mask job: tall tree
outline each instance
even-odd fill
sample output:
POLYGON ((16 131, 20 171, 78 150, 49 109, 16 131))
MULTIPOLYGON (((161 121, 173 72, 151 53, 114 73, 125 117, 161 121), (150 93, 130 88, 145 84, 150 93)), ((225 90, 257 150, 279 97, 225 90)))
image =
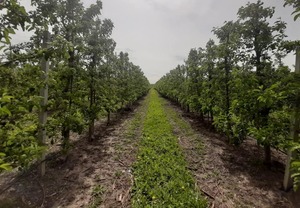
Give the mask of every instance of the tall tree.
MULTIPOLYGON (((238 19, 241 24, 241 32, 242 36, 243 50, 250 55, 249 64, 255 66, 256 70, 256 76, 258 83, 258 85, 263 91, 270 87, 270 82, 267 81, 272 71, 271 66, 271 56, 275 53, 275 49, 278 49, 285 36, 284 31, 286 27, 285 23, 279 20, 272 25, 269 23, 274 13, 274 8, 264 7, 264 3, 260 0, 255 3, 248 3, 245 7, 241 7, 238 12, 238 19)), ((268 124, 268 120, 271 109, 266 103, 264 104, 257 98, 256 111, 254 122, 255 129, 256 129, 262 133, 261 129, 267 128, 268 124)), ((265 163, 269 165, 271 164, 271 138, 267 135, 261 135, 259 141, 264 145, 265 151, 265 163)))
POLYGON ((8 62, 4 62, 0 61, 0 139, 0 169, 9 169, 11 165, 16 166, 25 167, 29 165, 31 161, 39 156, 42 150, 39 146, 36 139, 37 119, 37 115, 32 111, 35 111, 39 101, 37 89, 40 83, 39 78, 40 77, 39 68, 26 63, 26 59, 22 60, 21 50, 27 51, 29 44, 19 44, 13 47, 10 42, 10 35, 15 33, 19 26, 24 30, 28 29, 30 19, 24 7, 19 4, 17 0, 10 1, 3 1, 0 5, 0 42, 1 40, 0 51, 4 48, 9 48, 8 53, 4 51, 3 55, 8 62))
POLYGON ((203 69, 206 73, 207 83, 207 95, 205 99, 203 99, 204 103, 206 100, 207 105, 206 106, 211 118, 211 120, 212 122, 214 117, 213 108, 214 104, 215 106, 214 91, 215 81, 214 77, 215 73, 215 62, 217 58, 217 47, 212 39, 210 39, 206 44, 205 55, 204 59, 204 63, 202 65, 203 69))
POLYGON ((199 54, 202 49, 198 49, 192 48, 189 53, 186 62, 185 60, 186 70, 186 87, 185 94, 187 102, 187 106, 188 110, 193 110, 198 112, 202 112, 201 109, 201 105, 198 99, 200 95, 202 81, 201 83, 201 77, 200 72, 201 74, 200 67, 201 63, 200 59, 199 54))
POLYGON ((80 95, 84 92, 77 89, 80 89, 80 77, 84 72, 81 66, 80 57, 82 56, 83 48, 83 33, 81 29, 83 22, 83 17, 85 10, 80 0, 62 0, 57 2, 55 16, 49 16, 54 19, 50 21, 54 24, 52 30, 56 37, 56 38, 60 38, 66 43, 66 52, 64 57, 59 61, 52 64, 54 78, 60 86, 58 90, 51 89, 50 93, 50 97, 58 96, 62 99, 61 101, 55 100, 56 106, 59 111, 54 112, 61 115, 58 119, 61 127, 61 134, 63 141, 63 147, 66 151, 69 147, 69 143, 70 131, 72 130, 80 132, 83 128, 83 123, 79 121, 83 118, 76 106, 80 105, 84 96, 80 95))
POLYGON ((223 129, 229 139, 232 138, 232 131, 230 109, 232 99, 231 94, 230 84, 232 81, 232 75, 231 75, 233 68, 237 63, 236 58, 239 52, 238 50, 240 45, 239 43, 240 35, 238 31, 240 27, 238 22, 229 21, 225 23, 222 27, 213 29, 215 34, 218 38, 220 43, 218 47, 218 58, 219 60, 217 69, 219 70, 218 75, 219 79, 215 80, 218 84, 218 91, 225 92, 219 94, 219 98, 215 98, 220 101, 216 103, 217 109, 216 113, 218 117, 218 121, 215 121, 218 127, 223 129), (225 123, 225 126, 221 125, 225 123), (225 120, 222 119, 225 117, 225 120))
POLYGON ((103 95, 100 94, 108 94, 104 91, 109 90, 102 85, 107 84, 104 79, 105 76, 110 76, 102 72, 105 70, 105 64, 110 61, 110 56, 112 56, 115 47, 115 43, 110 37, 112 33, 113 23, 108 19, 103 20, 105 21, 100 20, 99 15, 101 14, 102 4, 99 0, 97 4, 93 5, 85 11, 83 18, 82 30, 83 34, 87 37, 86 46, 86 54, 88 74, 88 82, 89 94, 88 98, 89 102, 88 112, 89 132, 89 140, 91 141, 93 137, 94 131, 94 123, 97 118, 97 116, 102 109, 101 103, 104 104, 103 95), (102 86, 101 88, 98 86, 102 86))
POLYGON ((62 140, 63 151, 69 148, 70 131, 80 133, 86 128, 90 128, 99 115, 103 115, 124 107, 121 103, 125 105, 133 102, 148 91, 149 83, 139 67, 130 62, 128 56, 121 74, 118 70, 118 58, 114 55, 115 43, 111 38, 113 23, 109 20, 100 20, 102 4, 99 0, 88 8, 83 7, 82 1, 76 0, 32 0, 33 9, 27 14, 24 7, 20 6, 17 0, 10 0, 0 2, 0 38, 1 42, 0 51, 5 46, 9 49, 2 54, 5 60, 1 60, 0 69, 0 169, 9 169, 11 164, 15 167, 26 167, 36 160, 48 146, 37 143, 38 128, 38 113, 41 109, 40 102, 39 89, 47 83, 41 79, 40 60, 50 60, 51 72, 49 76, 49 101, 47 105, 43 106, 43 110, 49 111, 49 118, 45 127, 53 145, 60 132, 62 140), (30 42, 10 46, 10 34, 17 30, 19 25, 24 29, 34 29, 34 34, 30 42), (41 50, 41 40, 43 31, 49 29, 52 33, 50 40, 44 43, 50 46, 41 50))

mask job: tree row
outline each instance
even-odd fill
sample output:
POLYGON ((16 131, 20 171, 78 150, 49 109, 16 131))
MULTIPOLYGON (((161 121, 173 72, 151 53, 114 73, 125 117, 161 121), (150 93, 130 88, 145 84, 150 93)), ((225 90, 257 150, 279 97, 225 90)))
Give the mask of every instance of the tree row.
POLYGON ((109 124, 111 113, 130 106, 138 99, 147 93, 149 84, 140 67, 130 62, 128 53, 120 52, 118 55, 115 51, 116 44, 111 36, 114 25, 110 19, 101 19, 102 2, 98 1, 88 7, 84 7, 81 0, 54 0, 50 1, 32 0, 33 9, 29 12, 15 0, 2 2, 1 8, 0 23, 1 56, 0 65, 0 169, 9 169, 13 167, 26 167, 46 151, 50 144, 60 143, 64 152, 67 152, 70 147, 70 132, 81 133, 87 129, 89 141, 94 138, 94 122, 101 117, 106 116, 109 124), (12 45, 9 37, 21 28, 27 31, 32 31, 33 34, 29 42, 12 45), (38 138, 43 132, 47 132, 47 140, 42 142, 38 138), (44 116, 48 114, 47 123, 41 123, 39 116, 44 116))
MULTIPOLYGON (((299 77, 284 64, 283 58, 296 47, 298 41, 287 41, 285 33, 286 23, 277 18, 272 24, 275 8, 265 7, 261 0, 254 3, 249 3, 238 10, 237 15, 237 21, 226 21, 221 27, 217 27, 212 30, 218 43, 211 38, 204 47, 191 49, 184 64, 178 66, 160 79, 155 85, 157 90, 164 96, 178 103, 188 111, 196 112, 202 121, 206 120, 211 123, 215 129, 224 134, 228 138, 228 142, 237 145, 243 142, 246 138, 251 137, 256 139, 258 144, 263 146, 265 154, 265 162, 269 167, 271 163, 271 147, 287 150, 289 147, 297 145, 290 138, 291 119, 299 92, 299 77)), ((300 168, 295 165, 295 169, 300 168)))

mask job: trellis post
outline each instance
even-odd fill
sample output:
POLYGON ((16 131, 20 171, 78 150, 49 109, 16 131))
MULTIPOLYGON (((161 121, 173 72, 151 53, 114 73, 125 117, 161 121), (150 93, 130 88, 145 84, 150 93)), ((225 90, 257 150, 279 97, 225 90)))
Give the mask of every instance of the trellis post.
MULTIPOLYGON (((41 145, 45 145, 46 143, 47 134, 46 129, 47 117, 47 113, 48 93, 48 78, 49 66, 49 62, 48 58, 44 55, 41 60, 41 64, 42 76, 43 86, 40 91, 40 95, 42 98, 40 105, 41 106, 41 110, 39 114, 39 144, 41 145)), ((48 31, 46 29, 43 34, 43 38, 42 49, 45 50, 48 48, 48 44, 50 39, 50 35, 48 31)), ((40 175, 43 176, 45 175, 45 153, 43 153, 40 159, 39 172, 40 175)))
MULTIPOLYGON (((297 93, 295 108, 292 119, 291 128, 291 136, 294 142, 299 142, 300 124, 300 95, 298 94, 297 93)), ((294 153, 290 150, 288 150, 288 157, 286 163, 285 174, 284 176, 283 187, 285 191, 288 191, 292 186, 293 185, 291 177, 291 164, 292 158, 294 153)), ((300 49, 299 45, 296 49, 296 59, 295 72, 295 76, 299 76, 300 74, 300 49)))

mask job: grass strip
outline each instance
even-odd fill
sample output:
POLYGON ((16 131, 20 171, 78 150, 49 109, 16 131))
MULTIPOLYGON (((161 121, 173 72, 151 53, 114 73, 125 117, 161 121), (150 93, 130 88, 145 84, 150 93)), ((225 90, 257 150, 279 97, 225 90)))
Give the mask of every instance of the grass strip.
POLYGON ((183 118, 169 103, 169 102, 164 99, 163 98, 163 103, 164 109, 167 114, 169 121, 171 121, 172 125, 173 125, 173 129, 179 129, 181 137, 188 137, 189 141, 193 143, 195 148, 200 156, 203 154, 204 144, 202 140, 202 136, 198 134, 195 131, 192 127, 190 123, 183 118))
POLYGON ((126 138, 131 140, 137 137, 139 137, 139 135, 138 135, 140 131, 139 131, 143 126, 144 120, 143 118, 146 113, 148 106, 149 100, 150 98, 148 94, 145 99, 142 102, 135 114, 133 118, 130 122, 125 133, 126 138))
POLYGON ((152 89, 150 92, 150 98, 148 110, 144 124, 142 142, 141 140, 139 151, 138 158, 134 166, 134 186, 132 192, 132 207, 193 207, 198 208, 203 207, 207 207, 207 203, 203 196, 196 190, 195 183, 190 173, 187 168, 187 164, 184 158, 184 156, 178 144, 178 139, 172 132, 172 127, 168 120, 167 116, 163 109, 162 102, 156 91, 152 89))

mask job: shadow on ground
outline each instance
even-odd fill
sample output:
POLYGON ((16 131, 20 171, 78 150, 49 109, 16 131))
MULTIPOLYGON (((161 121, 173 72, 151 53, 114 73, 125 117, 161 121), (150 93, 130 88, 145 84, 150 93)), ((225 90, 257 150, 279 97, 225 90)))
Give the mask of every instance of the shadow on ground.
POLYGON ((203 146, 200 155, 198 150, 194 147, 195 143, 188 141, 188 139, 181 139, 186 153, 189 163, 189 167, 193 173, 202 192, 206 194, 211 200, 211 204, 216 207, 274 207, 278 208, 289 207, 300 207, 300 195, 293 192, 294 191, 286 192, 282 191, 282 185, 284 174, 286 155, 279 151, 272 149, 272 168, 270 169, 263 164, 264 154, 263 148, 257 144, 255 140, 250 138, 244 141, 240 146, 236 146, 228 144, 226 137, 221 135, 214 130, 208 122, 200 122, 199 117, 191 113, 185 113, 176 105, 172 102, 171 107, 181 114, 184 119, 188 121, 199 136, 198 140, 203 146))

